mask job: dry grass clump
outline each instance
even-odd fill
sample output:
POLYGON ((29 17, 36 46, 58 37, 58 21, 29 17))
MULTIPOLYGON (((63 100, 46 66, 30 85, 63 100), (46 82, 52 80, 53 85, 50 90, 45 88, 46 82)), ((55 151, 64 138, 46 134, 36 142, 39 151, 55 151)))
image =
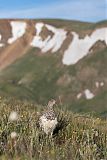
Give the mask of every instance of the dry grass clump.
POLYGON ((100 159, 107 160, 107 122, 102 120, 98 118, 94 118, 89 116, 85 116, 74 114, 65 110, 63 110, 64 106, 60 107, 63 109, 56 108, 57 115, 58 119, 58 124, 55 130, 52 138, 49 137, 44 133, 40 129, 38 125, 38 112, 42 111, 43 106, 40 106, 32 104, 24 103, 16 101, 9 101, 5 99, 1 99, 0 104, 0 156, 0 160, 5 160, 9 159, 18 160, 46 160, 84 160, 102 160, 100 159))

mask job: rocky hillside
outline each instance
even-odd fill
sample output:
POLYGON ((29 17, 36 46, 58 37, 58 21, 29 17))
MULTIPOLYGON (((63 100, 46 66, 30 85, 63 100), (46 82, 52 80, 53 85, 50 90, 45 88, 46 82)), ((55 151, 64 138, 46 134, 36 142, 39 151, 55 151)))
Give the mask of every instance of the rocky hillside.
POLYGON ((35 101, 40 104, 46 103, 50 98, 54 98, 58 99, 59 103, 66 103, 73 111, 84 112, 94 112, 105 116, 107 112, 107 21, 100 22, 95 24, 91 23, 86 23, 75 21, 53 20, 17 20, 12 19, 8 20, 0 20, 0 94, 11 97, 15 97, 19 99, 25 99, 35 101))

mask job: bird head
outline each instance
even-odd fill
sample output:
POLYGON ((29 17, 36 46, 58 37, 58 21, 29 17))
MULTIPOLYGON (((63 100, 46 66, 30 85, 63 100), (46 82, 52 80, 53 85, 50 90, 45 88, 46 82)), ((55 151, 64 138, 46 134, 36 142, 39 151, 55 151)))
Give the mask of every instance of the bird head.
POLYGON ((53 99, 51 99, 48 103, 48 107, 51 108, 56 104, 56 101, 53 99))

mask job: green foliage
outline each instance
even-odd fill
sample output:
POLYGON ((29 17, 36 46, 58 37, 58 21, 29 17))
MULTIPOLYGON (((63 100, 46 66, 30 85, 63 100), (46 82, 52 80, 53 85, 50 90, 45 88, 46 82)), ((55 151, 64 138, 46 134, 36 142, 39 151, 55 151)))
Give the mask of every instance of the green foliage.
POLYGON ((107 110, 107 86, 105 85, 96 92, 95 82, 97 81, 101 82, 102 81, 106 83, 107 71, 107 65, 106 61, 107 53, 106 55, 107 49, 100 51, 92 56, 86 57, 81 61, 77 64, 73 66, 65 66, 60 63, 60 58, 59 54, 53 54, 37 55, 38 51, 32 48, 26 55, 6 69, 0 73, 0 94, 6 96, 10 97, 14 97, 21 100, 35 101, 39 104, 47 103, 51 98, 58 98, 61 94, 62 98, 63 96, 62 101, 69 106, 69 109, 71 109, 75 112, 92 112, 98 115, 106 116, 107 110), (96 97, 91 100, 86 100, 84 96, 78 101, 76 97, 78 93, 83 92, 87 88, 93 91, 95 90, 96 97), (64 102, 63 100, 64 97, 64 102))
POLYGON ((72 114, 74 113, 66 111, 65 106, 56 106, 56 111, 58 118, 59 123, 64 122, 63 128, 57 133, 52 137, 47 136, 42 132, 38 126, 38 121, 39 113, 43 108, 43 106, 31 104, 30 103, 4 99, 1 98, 0 103, 0 159, 3 160, 11 159, 16 160, 43 160, 43 159, 50 160, 57 160, 55 159, 64 160, 69 160, 67 159, 76 160, 88 160, 92 159, 99 160, 107 158, 107 129, 106 127, 107 121, 96 118, 86 115, 72 114), (18 115, 18 119, 14 121, 9 120, 9 116, 12 111, 15 111, 18 115), (16 136, 12 138, 11 135, 12 132, 16 132, 16 136))

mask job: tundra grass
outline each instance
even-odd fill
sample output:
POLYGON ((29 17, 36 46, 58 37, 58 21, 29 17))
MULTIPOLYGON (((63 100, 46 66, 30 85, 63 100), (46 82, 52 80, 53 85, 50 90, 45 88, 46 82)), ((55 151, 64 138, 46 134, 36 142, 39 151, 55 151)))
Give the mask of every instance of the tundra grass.
POLYGON ((38 123, 38 119, 39 115, 45 106, 42 106, 25 102, 22 102, 14 100, 9 100, 2 98, 0 100, 0 160, 11 160, 9 159, 16 160, 57 160, 102 160, 100 159, 107 160, 107 121, 99 118, 95 118, 89 115, 85 115, 75 114, 67 111, 65 106, 61 106, 57 105, 55 108, 59 123, 63 122, 63 124, 58 131, 54 133, 53 137, 48 136, 44 134, 44 133, 39 127, 38 123), (9 119, 9 117, 12 111, 17 112, 18 118, 13 121, 9 119), (14 137, 11 133, 15 133, 14 137))

